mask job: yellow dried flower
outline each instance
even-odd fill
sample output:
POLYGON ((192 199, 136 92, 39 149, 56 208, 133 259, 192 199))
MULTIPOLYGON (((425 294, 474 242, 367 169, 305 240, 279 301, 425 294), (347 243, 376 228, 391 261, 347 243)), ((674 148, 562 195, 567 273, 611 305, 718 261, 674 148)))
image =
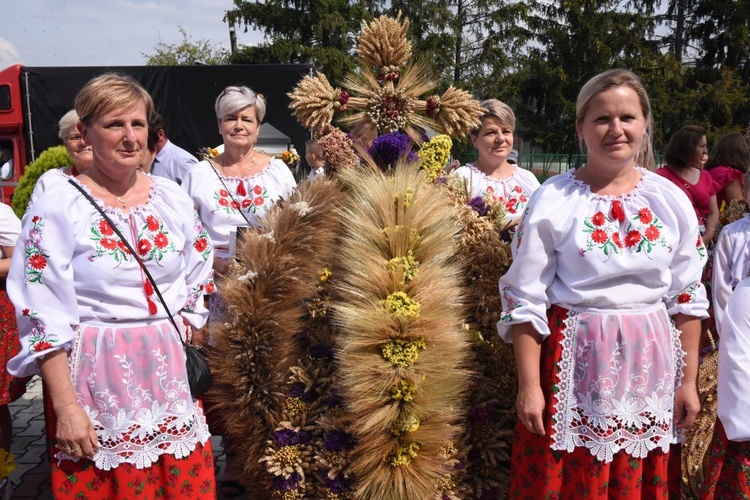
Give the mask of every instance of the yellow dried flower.
POLYGON ((404 257, 396 257, 388 261, 388 269, 393 272, 401 271, 402 275, 401 284, 404 285, 414 279, 418 273, 419 262, 414 259, 413 253, 410 249, 404 257))
POLYGON ((418 317, 420 312, 421 307, 420 303, 412 299, 403 291, 398 291, 390 294, 386 299, 379 301, 379 304, 383 306, 388 314, 393 318, 399 320, 405 320, 418 317))
POLYGON ((443 134, 435 136, 429 141, 421 146, 418 155, 421 161, 420 169, 424 172, 430 182, 434 181, 444 170, 449 160, 452 147, 452 141, 450 137, 443 134))
POLYGON ((319 271, 319 277, 321 282, 325 282, 329 279, 331 275, 331 272, 326 266, 319 271))
POLYGON ((420 337, 415 339, 394 339, 383 345, 381 349, 383 357, 392 364, 396 366, 406 367, 411 366, 418 358, 419 351, 426 349, 426 345, 424 338, 420 337))
POLYGON ((400 445, 397 452, 389 455, 386 460, 391 466, 407 466, 417 456, 421 446, 418 442, 413 442, 400 445))
POLYGON ((298 397, 291 397, 287 399, 286 403, 289 414, 295 417, 303 417, 308 413, 309 409, 309 405, 304 402, 298 397))
POLYGON ((397 385, 393 386, 391 389, 391 395, 394 400, 400 400, 406 402, 410 402, 413 400, 416 390, 416 386, 412 383, 406 380, 400 380, 397 385))
POLYGON ((279 448, 273 456, 280 465, 286 468, 294 468, 296 464, 298 464, 301 459, 301 455, 299 449, 300 445, 289 445, 279 448))
POLYGON ((390 429, 393 435, 400 436, 408 432, 414 432, 418 430, 420 423, 419 419, 414 415, 408 414, 404 411, 402 411, 392 424, 390 429))

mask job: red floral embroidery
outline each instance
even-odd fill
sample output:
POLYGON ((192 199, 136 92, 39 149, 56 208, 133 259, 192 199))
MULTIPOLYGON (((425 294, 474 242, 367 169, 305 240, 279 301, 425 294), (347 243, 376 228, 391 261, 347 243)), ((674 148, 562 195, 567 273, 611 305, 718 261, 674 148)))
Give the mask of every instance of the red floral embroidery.
POLYGON ((30 266, 36 270, 42 271, 47 265, 47 260, 43 255, 39 254, 34 254, 29 258, 29 262, 30 266))
POLYGON ((229 206, 229 201, 225 198, 220 198, 218 201, 219 205, 223 207, 225 207, 229 206))
POLYGON ((148 230, 152 231, 156 231, 160 228, 160 224, 157 218, 152 215, 149 215, 146 220, 146 222, 148 230))
POLYGON ((100 241, 101 246, 108 250, 113 250, 118 247, 117 246, 117 241, 111 238, 102 238, 100 241))
POLYGON ((645 207, 639 211, 639 215, 638 216, 640 220, 643 224, 649 224, 652 222, 653 218, 653 214, 649 208, 645 207))
POLYGON ((229 193, 225 189, 221 189, 219 192, 219 196, 224 197, 228 197, 229 193))
POLYGON ((106 236, 110 236, 114 234, 114 232, 112 228, 109 223, 105 220, 102 219, 99 223, 99 231, 102 235, 106 236))
POLYGON ((32 223, 37 223, 40 219, 40 217, 38 216, 34 216, 32 219, 32 223))
POLYGON ((617 232, 615 233, 613 233, 612 238, 613 241, 616 246, 621 249, 623 246, 623 245, 620 238, 620 234, 617 232))
POLYGON ((206 294, 211 294, 215 292, 215 285, 213 281, 210 281, 210 282, 206 284, 205 289, 206 294))
POLYGON ((690 293, 680 293, 678 297, 678 303, 683 304, 690 303, 692 299, 692 297, 690 293))
POLYGON ((655 241, 660 237, 660 233, 659 229, 652 225, 651 225, 646 228, 646 229, 644 233, 645 237, 650 241, 655 241))
POLYGON ((200 253, 201 253, 207 249, 208 245, 206 238, 200 238, 195 242, 194 246, 196 250, 200 253))
POLYGON ((243 209, 247 209, 249 207, 253 204, 253 202, 251 198, 246 198, 242 200, 241 205, 243 209))
POLYGON ((606 232, 600 229, 595 229, 591 234, 591 238, 594 242, 598 244, 602 244, 606 242, 608 238, 608 236, 606 232))
POLYGON ((148 240, 142 239, 138 241, 138 243, 136 248, 139 254, 142 256, 146 255, 151 249, 151 244, 148 240))
POLYGON ((260 185, 256 185, 253 189, 253 193, 256 195, 260 195, 263 193, 263 189, 260 185))
POLYGON ((264 202, 264 199, 260 197, 256 197, 254 200, 254 204, 257 206, 262 206, 264 202))
POLYGON ((243 181, 240 181, 237 188, 236 193, 238 196, 245 197, 247 194, 243 181))
POLYGON ((230 207, 235 210, 239 210, 240 206, 240 204, 236 201, 232 200, 230 204, 230 207))
POLYGON ((591 219, 592 224, 596 226, 602 226, 606 221, 605 217, 603 213, 604 212, 599 211, 599 212, 595 213, 593 217, 591 219))
POLYGON ((641 240, 642 236, 640 232, 636 230, 632 230, 627 233, 625 240, 625 245, 628 247, 633 247, 637 245, 641 240))
POLYGON ((33 345, 33 350, 36 352, 40 352, 51 348, 54 346, 50 343, 45 341, 41 341, 33 345))
POLYGON ((155 235, 154 240, 154 244, 157 248, 162 249, 163 249, 168 245, 169 241, 167 237, 164 233, 159 233, 155 235))

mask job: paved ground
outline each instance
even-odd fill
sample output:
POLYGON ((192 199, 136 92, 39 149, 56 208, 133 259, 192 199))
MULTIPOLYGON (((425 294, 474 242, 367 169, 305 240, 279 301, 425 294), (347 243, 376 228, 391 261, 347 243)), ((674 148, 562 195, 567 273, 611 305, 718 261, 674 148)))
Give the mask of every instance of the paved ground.
MULTIPOLYGON (((40 379, 35 377, 28 383, 26 394, 10 405, 13 418, 14 432, 12 447, 18 466, 11 475, 13 490, 12 499, 17 500, 35 500, 52 498, 50 487, 50 466, 46 454, 46 443, 42 402, 42 384, 40 379)), ((225 457, 220 437, 212 437, 211 441, 214 453, 217 477, 221 477, 225 463, 225 457)), ((218 500, 228 500, 228 497, 219 494, 218 500)))

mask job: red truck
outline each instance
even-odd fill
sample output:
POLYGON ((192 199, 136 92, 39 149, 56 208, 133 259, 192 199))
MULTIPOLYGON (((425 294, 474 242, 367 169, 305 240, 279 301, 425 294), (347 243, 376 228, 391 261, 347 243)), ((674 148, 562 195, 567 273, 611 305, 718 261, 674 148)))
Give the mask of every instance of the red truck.
POLYGON ((36 159, 47 148, 60 144, 57 127, 59 119, 73 107, 76 94, 89 79, 108 71, 115 71, 133 76, 151 93, 157 110, 165 119, 168 136, 172 142, 194 153, 203 147, 217 145, 221 140, 217 130, 214 102, 221 90, 230 85, 246 85, 265 96, 268 105, 265 121, 259 135, 259 147, 265 150, 284 149, 292 145, 301 151, 310 134, 298 124, 288 108, 289 99, 286 95, 302 77, 313 72, 313 66, 304 64, 272 65, 82 67, 29 67, 14 65, 0 71, 0 201, 8 204, 25 166, 36 159))

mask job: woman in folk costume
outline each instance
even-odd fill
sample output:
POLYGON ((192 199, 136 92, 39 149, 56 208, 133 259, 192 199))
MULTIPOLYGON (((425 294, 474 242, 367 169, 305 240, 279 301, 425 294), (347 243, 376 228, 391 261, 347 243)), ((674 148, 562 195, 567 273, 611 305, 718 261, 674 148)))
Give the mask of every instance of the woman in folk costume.
POLYGON ((488 197, 492 200, 501 203, 505 209, 505 221, 517 221, 521 216, 531 195, 539 186, 539 182, 531 171, 519 168, 508 159, 513 148, 516 120, 512 108, 497 99, 488 99, 481 103, 484 113, 481 119, 481 127, 471 132, 471 139, 477 150, 479 158, 473 163, 456 168, 456 174, 465 179, 473 197, 488 197))
POLYGON ((719 345, 718 376, 718 418, 714 428, 714 435, 708 453, 707 467, 702 485, 701 499, 710 499, 747 498, 750 493, 750 473, 747 464, 750 454, 750 428, 747 417, 749 409, 747 394, 747 388, 750 381, 750 315, 750 278, 745 278, 737 285, 724 308, 720 328, 721 341, 719 345))
POLYGON ((45 189, 26 213, 11 267, 7 290, 16 307, 22 351, 9 362, 9 372, 21 376, 41 373, 51 405, 47 414, 47 433, 56 439, 51 454, 52 491, 56 498, 132 498, 138 495, 150 498, 215 498, 215 486, 210 437, 202 409, 190 392, 183 342, 190 342, 192 329, 202 328, 208 315, 203 303, 204 291, 212 286, 212 246, 188 196, 176 184, 138 171, 147 144, 148 119, 154 108, 148 93, 132 78, 109 73, 91 80, 76 96, 82 139, 93 148, 93 165, 76 179, 55 168, 40 179, 45 189), (147 269, 153 278, 156 290, 145 274, 147 269), (168 312, 155 292, 160 291, 168 312))
POLYGON ((562 498, 666 498, 679 481, 668 481, 669 446, 675 440, 676 428, 690 427, 699 409, 696 381, 700 319, 706 316, 707 298, 700 280, 706 252, 687 196, 669 181, 639 166, 649 163, 651 114, 647 93, 634 73, 618 69, 599 74, 584 85, 577 99, 576 129, 588 156, 584 167, 550 179, 534 193, 515 235, 513 265, 499 282, 504 310, 497 330, 506 341, 514 343, 519 375, 518 416, 512 458, 510 498, 543 498, 556 495, 562 498))

